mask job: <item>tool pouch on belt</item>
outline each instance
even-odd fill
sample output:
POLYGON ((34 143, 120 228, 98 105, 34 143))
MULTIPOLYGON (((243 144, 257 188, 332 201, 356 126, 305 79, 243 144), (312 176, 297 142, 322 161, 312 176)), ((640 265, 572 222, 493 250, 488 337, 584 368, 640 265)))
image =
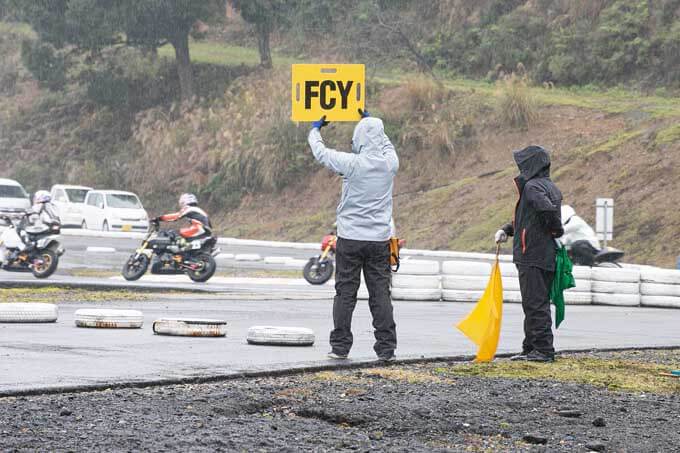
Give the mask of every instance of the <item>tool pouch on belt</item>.
POLYGON ((392 272, 398 272, 400 265, 400 254, 399 239, 395 237, 391 237, 389 240, 390 254, 390 265, 392 272))

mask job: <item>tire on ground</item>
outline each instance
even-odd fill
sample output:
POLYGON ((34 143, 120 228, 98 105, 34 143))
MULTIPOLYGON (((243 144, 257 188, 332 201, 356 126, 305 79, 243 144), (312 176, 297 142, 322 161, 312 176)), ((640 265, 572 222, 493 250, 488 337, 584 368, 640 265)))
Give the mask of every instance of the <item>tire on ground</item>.
POLYGON ((175 318, 161 318, 153 322, 152 329, 154 333, 160 335, 179 336, 202 337, 224 337, 227 333, 227 324, 225 320, 207 319, 175 318))
POLYGON ((2 303, 0 306, 0 323, 45 323, 56 322, 58 315, 58 309, 55 304, 41 303, 2 303))
POLYGON ((397 273, 407 275, 439 275, 440 271, 440 264, 438 261, 424 260, 402 259, 401 261, 399 269, 397 273))
POLYGON ((581 292, 573 291, 569 290, 569 291, 564 292, 564 296, 565 304, 570 305, 588 305, 592 304, 592 294, 589 292, 581 292))
POLYGON ((103 309, 79 309, 74 313, 75 323, 76 327, 99 328, 126 328, 130 329, 135 328, 141 328, 143 324, 143 315, 141 311, 135 310, 103 309))
POLYGON ((680 285, 680 270, 648 268, 642 268, 640 271, 640 275, 641 281, 651 283, 669 284, 676 285, 680 285))
POLYGON ((453 290, 452 290, 446 289, 442 290, 442 299, 446 301, 461 302, 474 302, 478 301, 481 297, 484 291, 480 290, 480 291, 453 290))
POLYGON ((680 297, 669 296, 643 295, 641 295, 641 305, 644 306, 651 307, 674 308, 680 308, 680 297))
POLYGON ((400 272, 392 275, 392 287, 397 288, 431 289, 438 289, 440 286, 440 277, 437 275, 413 275, 401 274, 400 272))
POLYGON ((592 288, 592 282, 590 279, 576 278, 575 277, 575 282, 576 286, 573 288, 568 289, 567 292, 591 292, 592 288))
POLYGON ((620 282, 598 281, 592 281, 591 288, 592 293, 624 294, 640 294, 640 285, 637 283, 620 282))
POLYGON ((680 285, 659 283, 652 283, 644 282, 640 284, 640 291, 641 295, 646 296, 661 296, 680 297, 680 285))
POLYGON ((503 298, 504 302, 513 303, 521 303, 522 301, 521 292, 517 291, 506 291, 504 290, 503 294, 503 298))
POLYGON ((261 345, 286 346, 313 346, 315 339, 315 334, 311 329, 298 327, 262 326, 253 326, 248 330, 247 337, 248 344, 261 345))
POLYGON ((491 264, 483 262, 469 261, 446 261, 442 263, 442 273, 446 275, 476 276, 484 276, 489 277, 491 273, 491 264))
POLYGON ((591 279, 595 281, 630 283, 638 283, 640 280, 640 272, 638 269, 612 268, 596 267, 592 269, 591 279))
POLYGON ((640 306, 640 294, 620 294, 598 293, 592 293, 592 303, 596 305, 628 306, 640 306))
POLYGON ((442 288, 452 290, 477 291, 484 290, 488 283, 489 277, 477 276, 455 275, 442 275, 442 288))
POLYGON ((590 280, 592 277, 592 268, 587 266, 573 266, 572 273, 575 279, 585 279, 590 280))
POLYGON ((442 296, 442 290, 438 288, 434 289, 410 288, 393 288, 391 294, 393 300, 427 301, 440 301, 442 296))

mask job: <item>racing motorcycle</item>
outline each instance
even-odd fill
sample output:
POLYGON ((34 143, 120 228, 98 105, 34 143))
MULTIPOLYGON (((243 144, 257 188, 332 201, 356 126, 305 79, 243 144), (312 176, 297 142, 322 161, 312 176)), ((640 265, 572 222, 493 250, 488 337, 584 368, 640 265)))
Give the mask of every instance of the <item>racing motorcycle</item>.
POLYGON ((321 245, 322 253, 315 257, 310 258, 304 267, 303 271, 303 275, 306 281, 311 284, 318 285, 324 284, 333 276, 334 270, 334 260, 336 249, 337 237, 335 233, 331 232, 323 237, 321 245))
POLYGON ((151 274, 187 274, 194 282, 205 282, 211 278, 216 270, 216 263, 214 257, 220 250, 216 247, 217 239, 211 235, 187 241, 174 231, 160 230, 158 221, 151 221, 149 230, 143 240, 142 244, 123 266, 122 275, 126 280, 131 281, 137 280, 144 275, 151 263, 151 274))
POLYGON ((37 278, 47 278, 55 272, 58 266, 59 258, 66 251, 57 239, 60 232, 60 223, 56 221, 49 223, 42 223, 35 225, 29 225, 28 220, 31 213, 25 213, 18 219, 13 219, 8 216, 0 216, 7 226, 0 236, 0 261, 2 270, 18 272, 31 272, 37 278))

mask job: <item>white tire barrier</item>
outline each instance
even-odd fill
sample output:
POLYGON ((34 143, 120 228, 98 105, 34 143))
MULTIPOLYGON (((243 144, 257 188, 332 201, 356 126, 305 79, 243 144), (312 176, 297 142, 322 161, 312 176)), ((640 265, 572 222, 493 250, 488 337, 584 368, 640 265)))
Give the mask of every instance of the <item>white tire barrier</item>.
POLYGON ((680 270, 647 268, 640 269, 640 278, 642 282, 675 285, 680 285, 680 270))
POLYGON ((405 275, 439 275, 440 271, 440 264, 438 261, 422 260, 404 259, 401 260, 399 269, 397 273, 405 275))
POLYGON ((640 272, 638 269, 612 268, 596 267, 592 269, 591 279, 595 281, 617 282, 626 283, 639 283, 640 279, 640 272))
POLYGON ((639 294, 640 290, 640 286, 639 283, 616 282, 602 281, 592 281, 591 290, 594 293, 621 294, 639 294))
POLYGON ((649 307, 674 308, 680 308, 680 297, 669 296, 643 295, 641 295, 641 305, 649 307))
POLYGON ((503 298, 504 302, 511 303, 521 303, 522 301, 521 292, 517 291, 505 291, 504 289, 503 294, 503 298))
POLYGON ((45 323, 56 322, 58 315, 58 309, 55 304, 41 303, 2 303, 0 306, 0 323, 45 323))
POLYGON ((502 278, 503 277, 518 277, 518 270, 515 264, 513 263, 499 263, 502 278))
POLYGON ((101 309, 79 309, 74 313, 75 323, 76 327, 99 328, 141 328, 143 324, 143 316, 142 312, 135 310, 101 309))
POLYGON ((450 275, 442 275, 442 288, 452 290, 475 291, 483 291, 486 287, 489 280, 489 276, 484 277, 480 276, 472 276, 450 275))
POLYGON ((680 297, 680 285, 669 284, 659 283, 650 283, 644 282, 640 284, 640 291, 641 295, 646 296, 661 296, 680 297))
POLYGON ((592 277, 592 268, 587 266, 573 266, 572 273, 575 279, 585 279, 590 280, 592 277))
POLYGON ((369 298, 369 294, 367 288, 363 282, 359 289, 357 295, 357 299, 360 300, 368 300, 369 298))
POLYGON ((446 275, 475 276, 484 276, 489 277, 491 273, 491 264, 482 262, 464 261, 446 261, 442 263, 442 273, 446 275))
POLYGON ((640 294, 619 294, 597 293, 592 293, 592 303, 598 305, 628 306, 640 306, 640 294))
POLYGON ((392 288, 391 295, 393 300, 429 301, 440 301, 442 297, 442 290, 438 288, 436 289, 410 288, 392 288))
POLYGON ((446 301, 459 302, 477 302, 482 296, 484 291, 475 291, 455 290, 451 290, 446 289, 442 290, 442 299, 446 301))
POLYGON ((161 318, 153 322, 152 329, 155 334, 162 335, 179 336, 202 337, 224 337, 227 333, 227 321, 211 319, 190 319, 168 318, 161 318))
POLYGON ((234 258, 237 261, 259 261, 262 259, 260 255, 256 254, 236 254, 234 258))
POLYGON ((589 292, 579 292, 565 291, 564 296, 565 304, 570 305, 588 305, 592 303, 592 294, 589 292))
POLYGON ((592 291, 592 281, 588 279, 575 278, 575 287, 569 289, 565 292, 588 292, 588 293, 592 291))
POLYGON ((440 286, 440 277, 437 275, 409 275, 398 273, 392 275, 392 287, 397 288, 431 289, 438 289, 440 286))
POLYGON ((519 278, 517 277, 502 277, 502 283, 504 292, 507 291, 515 291, 519 292, 520 291, 520 287, 519 278))
POLYGON ((262 345, 287 346, 313 346, 315 339, 314 333, 311 329, 294 327, 263 326, 253 326, 248 330, 247 341, 249 344, 262 345))

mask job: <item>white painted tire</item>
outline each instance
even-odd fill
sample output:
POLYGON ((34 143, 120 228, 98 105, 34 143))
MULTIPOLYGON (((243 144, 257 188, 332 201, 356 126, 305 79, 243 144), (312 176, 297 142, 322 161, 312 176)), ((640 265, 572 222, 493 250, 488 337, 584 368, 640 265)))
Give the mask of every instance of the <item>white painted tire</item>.
POLYGON ((575 285, 577 285, 573 288, 568 289, 567 292, 591 292, 592 290, 592 281, 588 279, 585 279, 575 278, 575 285))
POLYGON ((446 261, 442 263, 442 273, 445 275, 474 276, 484 276, 489 277, 491 273, 491 264, 483 262, 469 261, 446 261))
POLYGON ((431 289, 438 289, 440 286, 440 277, 437 275, 407 275, 399 272, 392 275, 392 287, 397 288, 431 289))
POLYGON ((640 294, 640 287, 639 283, 624 283, 620 282, 598 281, 592 281, 591 287, 591 291, 594 293, 621 294, 640 294))
POLYGON ((442 290, 437 288, 437 289, 404 288, 403 288, 393 288, 391 292, 392 299, 396 300, 419 301, 440 301, 442 296, 442 290))
POLYGON ((358 301, 359 300, 368 300, 369 298, 369 294, 367 288, 363 285, 359 288, 357 296, 358 301))
POLYGON ((651 307, 674 308, 680 308, 680 297, 665 296, 643 295, 641 298, 641 306, 651 307))
POLYGON ((439 275, 440 271, 440 265, 438 261, 424 260, 402 259, 397 274, 414 275, 439 275))
POLYGON ((152 329, 155 334, 161 335, 178 336, 201 337, 224 337, 227 333, 227 325, 226 321, 213 319, 193 319, 189 318, 185 319, 175 318, 161 318, 153 322, 152 329))
POLYGON ((513 263, 499 263, 499 265, 502 277, 518 277, 518 270, 515 264, 513 263))
POLYGON ((448 275, 442 275, 442 286, 444 289, 470 291, 483 291, 486 287, 489 280, 489 276, 482 276, 448 275))
POLYGON ((504 292, 507 291, 514 291, 518 292, 520 291, 520 287, 519 278, 517 277, 502 277, 502 283, 504 292))
POLYGON ((592 293, 592 303, 596 305, 626 306, 640 306, 640 294, 616 294, 596 293, 592 293))
POLYGON ((453 290, 444 289, 442 292, 442 296, 443 300, 447 301, 458 302, 477 302, 482 296, 484 291, 475 291, 453 290))
POLYGON ((256 254, 236 254, 234 258, 237 261, 259 261, 262 259, 260 255, 256 254))
POLYGON ((247 337, 248 344, 263 345, 286 346, 313 346, 315 339, 315 335, 312 330, 307 328, 293 327, 263 326, 253 326, 248 330, 247 337))
POLYGON ((643 268, 640 272, 641 281, 651 283, 667 284, 680 285, 680 270, 664 269, 654 269, 643 268))
POLYGON ((680 297, 680 285, 657 283, 652 283, 644 282, 640 284, 640 291, 641 295, 646 296, 661 296, 680 297))
POLYGON ((592 269, 591 279, 595 281, 630 283, 638 283, 640 280, 640 271, 637 269, 615 268, 596 267, 592 269))
POLYGON ((0 323, 45 323, 56 322, 58 315, 58 309, 55 304, 41 303, 0 303, 0 323))
POLYGON ((590 280, 592 277, 592 268, 587 266, 573 266, 572 273, 575 279, 586 279, 590 280))
POLYGON ((588 305, 592 304, 592 294, 589 292, 578 292, 566 291, 564 294, 565 305, 588 305))
POLYGON ((98 328, 141 328, 143 324, 143 315, 141 311, 133 310, 103 309, 79 309, 74 312, 75 324, 77 327, 98 328))
POLYGON ((521 292, 517 291, 504 291, 503 294, 503 298, 504 302, 511 303, 521 303, 522 301, 521 292))

